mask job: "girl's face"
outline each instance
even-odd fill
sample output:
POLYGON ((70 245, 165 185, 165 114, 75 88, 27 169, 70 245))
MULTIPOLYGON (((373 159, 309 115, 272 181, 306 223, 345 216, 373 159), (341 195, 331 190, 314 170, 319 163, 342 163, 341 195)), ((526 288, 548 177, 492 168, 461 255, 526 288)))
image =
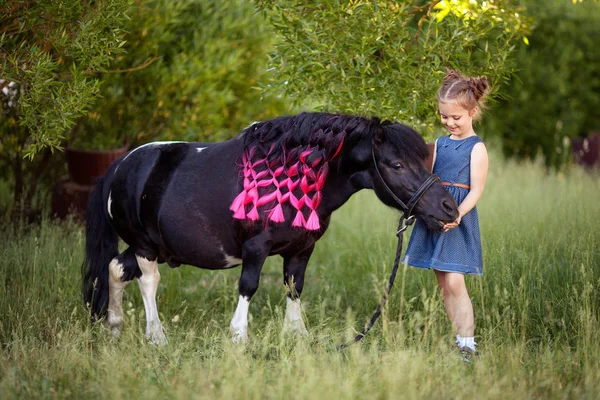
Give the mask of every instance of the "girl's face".
POLYGON ((471 110, 468 110, 460 106, 454 102, 449 103, 439 102, 438 104, 442 125, 455 137, 466 137, 474 134, 472 125, 473 121, 473 117, 477 110, 477 106, 471 110))

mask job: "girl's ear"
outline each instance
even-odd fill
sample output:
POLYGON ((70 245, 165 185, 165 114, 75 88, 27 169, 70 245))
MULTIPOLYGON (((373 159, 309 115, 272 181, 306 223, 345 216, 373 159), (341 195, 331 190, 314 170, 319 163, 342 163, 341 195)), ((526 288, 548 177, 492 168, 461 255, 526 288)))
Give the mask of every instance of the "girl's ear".
POLYGON ((472 117, 476 114, 478 110, 478 106, 475 106, 474 108, 469 111, 469 116, 472 117))

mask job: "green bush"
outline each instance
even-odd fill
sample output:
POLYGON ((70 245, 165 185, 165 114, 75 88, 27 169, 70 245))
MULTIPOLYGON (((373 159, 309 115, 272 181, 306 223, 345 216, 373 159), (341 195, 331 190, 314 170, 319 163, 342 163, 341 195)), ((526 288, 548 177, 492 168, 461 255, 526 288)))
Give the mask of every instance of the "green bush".
POLYGON ((516 52, 517 75, 507 89, 508 99, 497 104, 485 124, 486 131, 502 138, 504 154, 519 158, 534 158, 538 155, 543 156, 547 167, 559 167, 570 158, 569 137, 586 136, 590 131, 600 129, 600 54, 598 48, 600 41, 600 3, 592 1, 574 3, 564 0, 550 0, 541 5, 536 0, 524 0, 523 4, 527 6, 527 14, 534 19, 533 31, 529 39, 529 46, 520 46, 516 52))
POLYGON ((14 202, 28 209, 34 196, 37 184, 48 170, 51 153, 60 147, 66 131, 72 127, 78 117, 84 114, 92 105, 98 94, 99 81, 89 73, 105 68, 115 56, 122 52, 122 26, 130 0, 104 0, 94 1, 64 0, 58 3, 53 0, 43 0, 32 2, 9 0, 0 2, 0 169, 0 178, 11 183, 14 202), (24 156, 31 158, 44 149, 44 154, 33 163, 23 160, 24 156))
POLYGON ((258 80, 266 80, 267 52, 272 48, 272 36, 251 3, 240 0, 152 0, 136 2, 129 11, 130 20, 126 26, 126 53, 111 65, 111 70, 98 75, 102 79, 101 99, 87 116, 73 129, 72 145, 90 147, 123 142, 134 145, 157 139, 172 140, 219 140, 229 138, 253 121, 278 115, 286 110, 285 103, 275 95, 265 96, 256 89, 258 80))
POLYGON ((259 0, 259 4, 273 26, 280 40, 273 53, 270 66, 281 85, 266 86, 266 90, 283 88, 299 105, 309 103, 319 109, 379 116, 409 123, 428 136, 432 136, 437 116, 436 92, 448 66, 473 74, 487 74, 497 90, 511 72, 509 58, 515 44, 527 32, 528 20, 522 18, 519 7, 509 0, 478 2, 465 0, 443 1, 406 0, 402 1, 350 1, 324 0, 317 3, 294 0, 259 0))

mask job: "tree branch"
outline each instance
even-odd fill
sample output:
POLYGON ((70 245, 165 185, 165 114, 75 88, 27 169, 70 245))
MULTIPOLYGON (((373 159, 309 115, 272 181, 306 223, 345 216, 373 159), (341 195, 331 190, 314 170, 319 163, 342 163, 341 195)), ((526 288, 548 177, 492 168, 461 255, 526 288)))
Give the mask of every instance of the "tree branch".
POLYGON ((89 75, 99 73, 122 73, 131 72, 143 69, 147 67, 155 61, 161 58, 159 57, 154 57, 145 61, 145 62, 138 66, 130 68, 124 69, 118 69, 102 71, 96 70, 87 70, 86 69, 85 74, 89 75))

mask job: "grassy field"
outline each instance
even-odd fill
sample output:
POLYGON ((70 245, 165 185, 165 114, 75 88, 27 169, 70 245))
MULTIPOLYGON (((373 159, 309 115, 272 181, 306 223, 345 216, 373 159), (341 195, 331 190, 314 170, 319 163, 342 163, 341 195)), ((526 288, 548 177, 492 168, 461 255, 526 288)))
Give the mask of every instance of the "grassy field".
POLYGON ((361 329, 374 310, 391 269, 396 245, 394 231, 399 213, 382 206, 371 192, 360 193, 334 215, 331 228, 320 242, 309 264, 303 302, 309 337, 301 340, 280 336, 285 304, 280 258, 270 259, 264 269, 260 288, 251 304, 250 341, 245 348, 229 344, 228 326, 237 302, 237 280, 241 269, 217 272, 185 267, 173 270, 161 265, 162 279, 157 302, 170 344, 159 348, 144 341, 144 309, 137 285, 130 285, 125 294, 126 326, 120 340, 111 340, 104 327, 90 325, 80 298, 80 272, 84 243, 83 229, 75 224, 57 224, 46 221, 40 226, 17 226, 4 223, 0 228, 0 396, 4 398, 182 398, 214 399, 455 398, 598 398, 600 394, 600 184, 600 175, 573 170, 560 175, 547 175, 538 164, 517 165, 492 159, 488 186, 479 207, 484 248, 484 278, 469 277, 467 281, 475 309, 480 357, 470 365, 462 363, 452 349, 453 337, 432 272, 401 267, 386 313, 363 342, 339 353, 334 347, 361 329))

